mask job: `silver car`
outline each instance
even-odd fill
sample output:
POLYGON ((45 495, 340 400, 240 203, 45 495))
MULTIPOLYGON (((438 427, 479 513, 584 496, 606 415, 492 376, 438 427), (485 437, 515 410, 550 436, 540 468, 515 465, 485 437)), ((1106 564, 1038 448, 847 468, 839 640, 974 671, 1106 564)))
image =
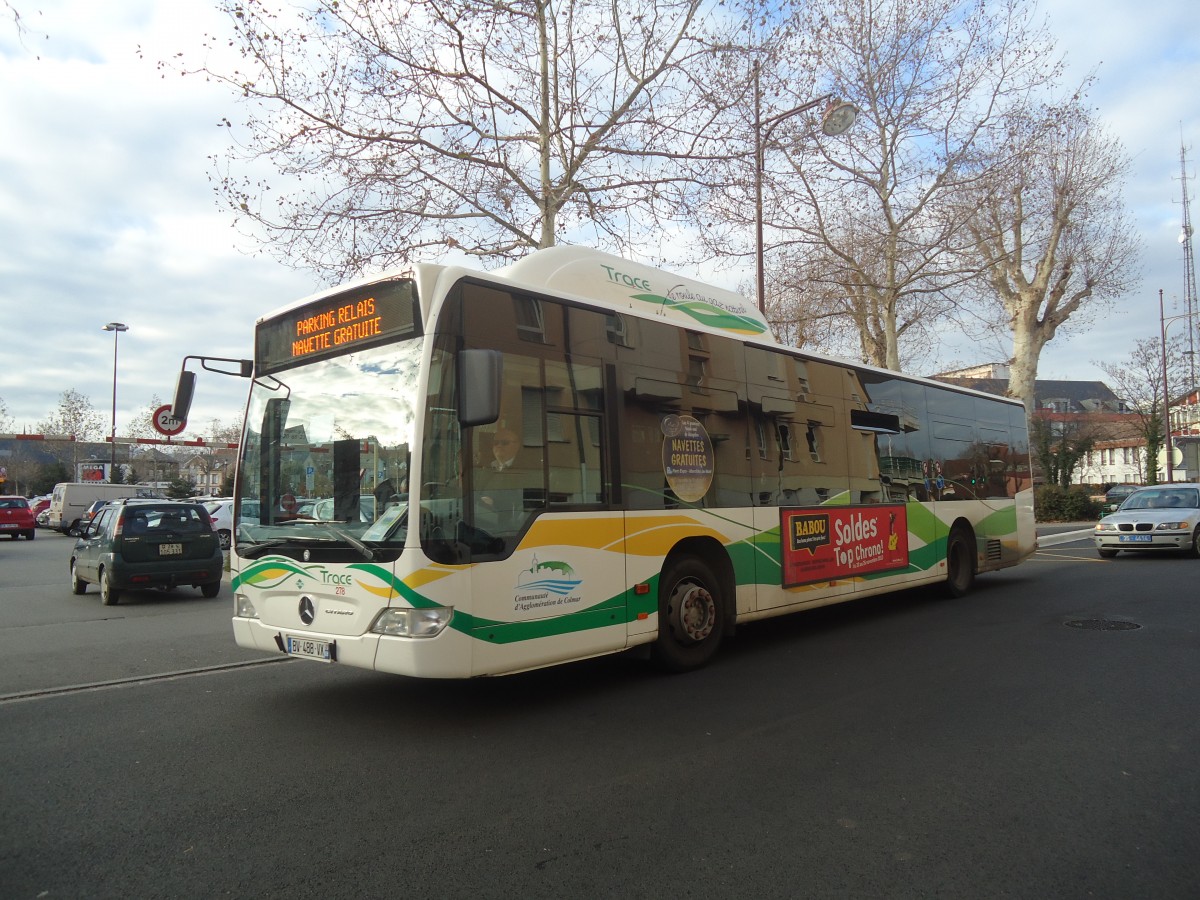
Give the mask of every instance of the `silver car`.
POLYGON ((1177 551, 1200 557, 1200 483, 1175 483, 1141 488, 1129 495, 1117 511, 1101 519, 1095 527, 1094 540, 1099 556, 1106 558, 1115 557, 1119 551, 1177 551))

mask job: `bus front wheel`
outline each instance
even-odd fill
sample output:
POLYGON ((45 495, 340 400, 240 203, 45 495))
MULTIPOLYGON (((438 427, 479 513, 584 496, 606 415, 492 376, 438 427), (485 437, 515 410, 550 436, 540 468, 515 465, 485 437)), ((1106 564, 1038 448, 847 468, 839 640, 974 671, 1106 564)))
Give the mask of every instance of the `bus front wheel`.
POLYGON ((652 658, 659 667, 667 671, 679 672, 701 667, 711 660, 720 645, 724 631, 725 610, 719 582, 709 567, 695 557, 683 557, 674 561, 664 570, 659 589, 659 632, 652 650, 652 658))

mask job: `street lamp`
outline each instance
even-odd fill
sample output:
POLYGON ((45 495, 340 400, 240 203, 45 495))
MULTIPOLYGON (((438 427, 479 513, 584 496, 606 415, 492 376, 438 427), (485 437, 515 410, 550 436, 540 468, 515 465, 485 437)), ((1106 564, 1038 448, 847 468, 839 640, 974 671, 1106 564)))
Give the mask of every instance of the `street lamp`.
POLYGON ((117 366, 119 334, 128 330, 128 326, 119 322, 110 322, 102 327, 102 330, 114 332, 114 351, 113 374, 112 407, 111 432, 110 438, 111 442, 111 462, 109 478, 109 483, 115 483, 114 479, 116 472, 116 409, 117 387, 117 366))
POLYGON ((822 131, 827 136, 838 136, 854 125, 859 110, 851 103, 843 101, 831 94, 826 94, 799 106, 763 120, 761 116, 761 97, 758 60, 754 64, 755 191, 756 205, 756 283, 758 307, 765 319, 764 220, 762 191, 765 146, 774 128, 785 120, 826 103, 821 125, 822 131))

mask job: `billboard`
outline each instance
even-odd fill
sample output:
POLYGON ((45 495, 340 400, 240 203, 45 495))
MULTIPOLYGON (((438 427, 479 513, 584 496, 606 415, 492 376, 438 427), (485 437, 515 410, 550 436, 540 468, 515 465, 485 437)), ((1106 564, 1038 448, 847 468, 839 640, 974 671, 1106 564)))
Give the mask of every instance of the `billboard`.
POLYGON ((906 507, 902 504, 847 507, 780 508, 781 527, 782 585, 787 588, 908 568, 907 524, 906 507))

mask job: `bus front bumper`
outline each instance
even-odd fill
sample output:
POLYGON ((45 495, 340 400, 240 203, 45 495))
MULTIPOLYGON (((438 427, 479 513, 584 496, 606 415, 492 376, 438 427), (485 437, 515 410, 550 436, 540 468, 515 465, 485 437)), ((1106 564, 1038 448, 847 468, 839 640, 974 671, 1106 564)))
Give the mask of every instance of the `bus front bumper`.
POLYGON ((466 678, 472 676, 470 638, 449 628, 433 638, 394 637, 372 633, 351 636, 328 634, 300 629, 281 629, 252 618, 233 616, 232 622, 235 641, 239 647, 305 659, 415 677, 438 678, 466 678))

